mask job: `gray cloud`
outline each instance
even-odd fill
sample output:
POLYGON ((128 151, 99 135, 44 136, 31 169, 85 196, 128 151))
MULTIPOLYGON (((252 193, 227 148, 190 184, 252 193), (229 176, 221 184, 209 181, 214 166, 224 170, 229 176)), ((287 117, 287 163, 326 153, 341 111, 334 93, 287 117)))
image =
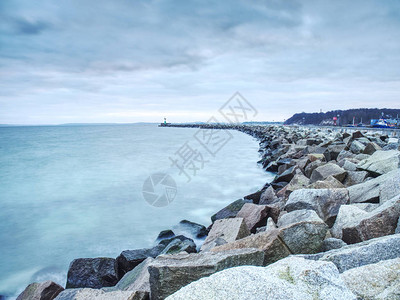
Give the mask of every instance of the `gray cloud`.
POLYGON ((137 1, 115 0, 49 1, 3 0, 0 5, 0 123, 58 123, 64 120, 82 122, 88 120, 96 122, 155 121, 165 112, 180 121, 190 120, 190 113, 200 116, 213 114, 232 93, 239 90, 260 109, 260 119, 285 119, 295 112, 334 109, 346 107, 399 107, 400 55, 400 3, 396 1, 276 1, 272 1, 144 0, 137 1))

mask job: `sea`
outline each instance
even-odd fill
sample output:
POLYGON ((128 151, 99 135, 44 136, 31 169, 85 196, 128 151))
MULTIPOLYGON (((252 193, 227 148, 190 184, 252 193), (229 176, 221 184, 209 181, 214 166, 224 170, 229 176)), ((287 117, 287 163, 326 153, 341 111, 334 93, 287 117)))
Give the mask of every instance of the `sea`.
POLYGON ((0 298, 13 299, 30 283, 51 280, 65 286, 68 267, 72 259, 87 257, 116 257, 124 250, 150 247, 154 245, 159 232, 166 229, 181 230, 177 224, 185 219, 207 226, 211 224, 210 216, 228 204, 259 189, 273 178, 273 174, 264 171, 257 162, 260 158, 258 140, 241 132, 218 130, 214 131, 190 128, 159 127, 155 124, 133 124, 87 125, 78 125, 0 127, 0 298))

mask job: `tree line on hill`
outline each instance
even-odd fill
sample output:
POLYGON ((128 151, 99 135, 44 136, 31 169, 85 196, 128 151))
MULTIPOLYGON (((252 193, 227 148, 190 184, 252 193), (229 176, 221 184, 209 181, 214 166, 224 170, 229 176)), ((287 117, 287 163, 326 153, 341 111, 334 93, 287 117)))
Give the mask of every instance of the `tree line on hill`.
POLYGON ((324 112, 316 113, 306 113, 304 112, 295 114, 284 122, 285 125, 333 125, 334 121, 334 117, 337 117, 337 125, 345 125, 352 124, 354 119, 355 124, 362 123, 369 126, 371 119, 377 119, 381 118, 390 119, 395 119, 400 117, 400 109, 381 109, 375 108, 371 109, 363 108, 360 109, 338 110, 322 113, 324 112))

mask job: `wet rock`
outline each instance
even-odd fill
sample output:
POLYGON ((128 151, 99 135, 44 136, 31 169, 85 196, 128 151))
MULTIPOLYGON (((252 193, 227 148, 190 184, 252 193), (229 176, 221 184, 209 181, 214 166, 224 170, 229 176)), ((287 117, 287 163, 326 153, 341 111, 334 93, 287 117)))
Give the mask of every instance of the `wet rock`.
POLYGON ((214 222, 219 219, 230 218, 234 218, 241 209, 245 203, 249 203, 253 202, 250 200, 246 200, 240 199, 235 201, 219 211, 211 217, 212 222, 214 222))
POLYGON ((357 299, 347 287, 341 278, 337 269, 334 264, 328 262, 310 261, 295 256, 291 256, 266 267, 261 267, 247 266, 231 268, 194 282, 167 298, 169 300, 186 300, 243 299, 266 299, 285 300, 289 299, 298 300, 308 300, 323 299, 340 300, 357 299))
POLYGON ((290 182, 290 181, 294 176, 296 173, 297 168, 294 166, 288 169, 281 174, 276 176, 274 180, 275 183, 284 182, 290 182))
POLYGON ((122 278, 126 273, 132 270, 146 259, 150 257, 154 258, 160 254, 165 248, 174 238, 168 239, 163 239, 160 244, 152 248, 129 250, 122 251, 120 255, 116 259, 117 266, 118 272, 118 279, 122 278))
POLYGON ((372 264, 354 268, 343 273, 342 278, 350 290, 360 299, 400 299, 400 258, 395 259, 387 260, 372 264))
POLYGON ((328 227, 318 216, 315 211, 303 209, 305 210, 297 210, 283 215, 279 219, 277 224, 280 231, 279 236, 293 254, 299 254, 301 253, 306 254, 319 252, 323 241, 327 232, 328 227))
POLYGON ((389 172, 398 169, 400 166, 400 151, 394 150, 387 151, 377 151, 372 154, 369 158, 360 162, 357 166, 358 169, 366 171, 370 173, 374 176, 378 176, 389 172))
POLYGON ((28 285, 25 289, 17 298, 17 300, 52 300, 56 298, 58 294, 62 292, 64 289, 63 287, 51 281, 44 281, 46 282, 36 283, 32 283, 28 285))
POLYGON ((365 241, 370 239, 387 235, 394 234, 400 214, 400 194, 398 196, 386 202, 373 211, 362 217, 359 220, 356 224, 348 225, 342 228, 342 238, 346 243, 351 244, 365 241))
POLYGON ((315 182, 319 180, 325 180, 328 176, 332 176, 341 182, 346 178, 347 172, 343 169, 337 165, 333 163, 327 163, 327 164, 317 167, 312 173, 310 180, 311 183, 315 182))
POLYGON ((274 230, 272 229, 267 231, 254 234, 236 241, 223 245, 216 247, 211 250, 213 252, 227 251, 228 250, 237 249, 256 248, 264 252, 264 259, 263 264, 264 266, 275 262, 291 254, 291 253, 287 246, 283 242, 279 236, 279 229, 274 230))
POLYGON ((335 238, 328 238, 324 240, 321 246, 321 247, 320 251, 323 252, 329 251, 334 249, 338 249, 343 247, 347 245, 343 240, 335 238))
POLYGON ((111 258, 105 258, 81 258, 73 260, 70 265, 68 270, 66 288, 86 288, 84 287, 93 288, 99 288, 113 286, 118 282, 117 269, 117 264, 115 259, 111 258))
POLYGON ((178 290, 192 282, 227 268, 244 265, 261 265, 263 261, 263 252, 256 249, 242 249, 222 252, 210 252, 195 254, 188 254, 164 255, 160 256, 149 265, 151 298, 155 300, 164 299, 178 290))
POLYGON ((208 232, 207 231, 206 227, 200 224, 195 223, 187 220, 183 220, 179 222, 179 227, 183 229, 185 231, 189 232, 196 238, 202 238, 206 237, 208 232))
POLYGON ((339 208, 341 205, 349 203, 349 198, 347 189, 303 189, 294 191, 290 196, 285 206, 285 210, 289 212, 302 209, 311 209, 315 211, 321 219, 325 221, 328 225, 332 225, 339 211, 339 208))
POLYGON ((269 210, 267 206, 263 205, 258 205, 250 203, 246 203, 238 213, 237 216, 239 218, 243 218, 250 232, 255 233, 257 227, 260 227, 265 225, 266 223, 267 217, 269 210))
POLYGON ((156 240, 159 241, 164 240, 162 239, 167 239, 171 238, 175 236, 175 233, 171 230, 164 230, 160 232, 156 240))
POLYGON ((236 218, 222 219, 214 222, 208 235, 200 250, 203 251, 207 251, 211 249, 216 246, 222 245, 245 237, 251 234, 243 218, 236 218))
POLYGON ((178 253, 184 251, 188 253, 196 253, 196 245, 192 239, 187 238, 183 239, 175 238, 162 250, 161 254, 173 254, 178 253))

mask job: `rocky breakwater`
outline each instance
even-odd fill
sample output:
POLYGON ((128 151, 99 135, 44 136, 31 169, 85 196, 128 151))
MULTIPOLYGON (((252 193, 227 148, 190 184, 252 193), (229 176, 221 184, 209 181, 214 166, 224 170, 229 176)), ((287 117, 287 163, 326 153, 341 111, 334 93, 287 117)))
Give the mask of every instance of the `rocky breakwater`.
POLYGON ((205 238, 200 250, 190 237, 177 236, 170 230, 161 232, 154 247, 147 249, 125 250, 116 258, 77 259, 72 262, 69 269, 66 290, 52 282, 30 284, 18 299, 258 299, 400 299, 400 152, 398 139, 372 132, 337 132, 327 129, 271 126, 212 125, 205 124, 183 126, 217 129, 236 129, 256 137, 260 142, 261 163, 266 170, 277 173, 275 179, 253 193, 233 202, 213 215, 209 228, 186 221, 182 223, 192 229, 193 236, 205 238))

